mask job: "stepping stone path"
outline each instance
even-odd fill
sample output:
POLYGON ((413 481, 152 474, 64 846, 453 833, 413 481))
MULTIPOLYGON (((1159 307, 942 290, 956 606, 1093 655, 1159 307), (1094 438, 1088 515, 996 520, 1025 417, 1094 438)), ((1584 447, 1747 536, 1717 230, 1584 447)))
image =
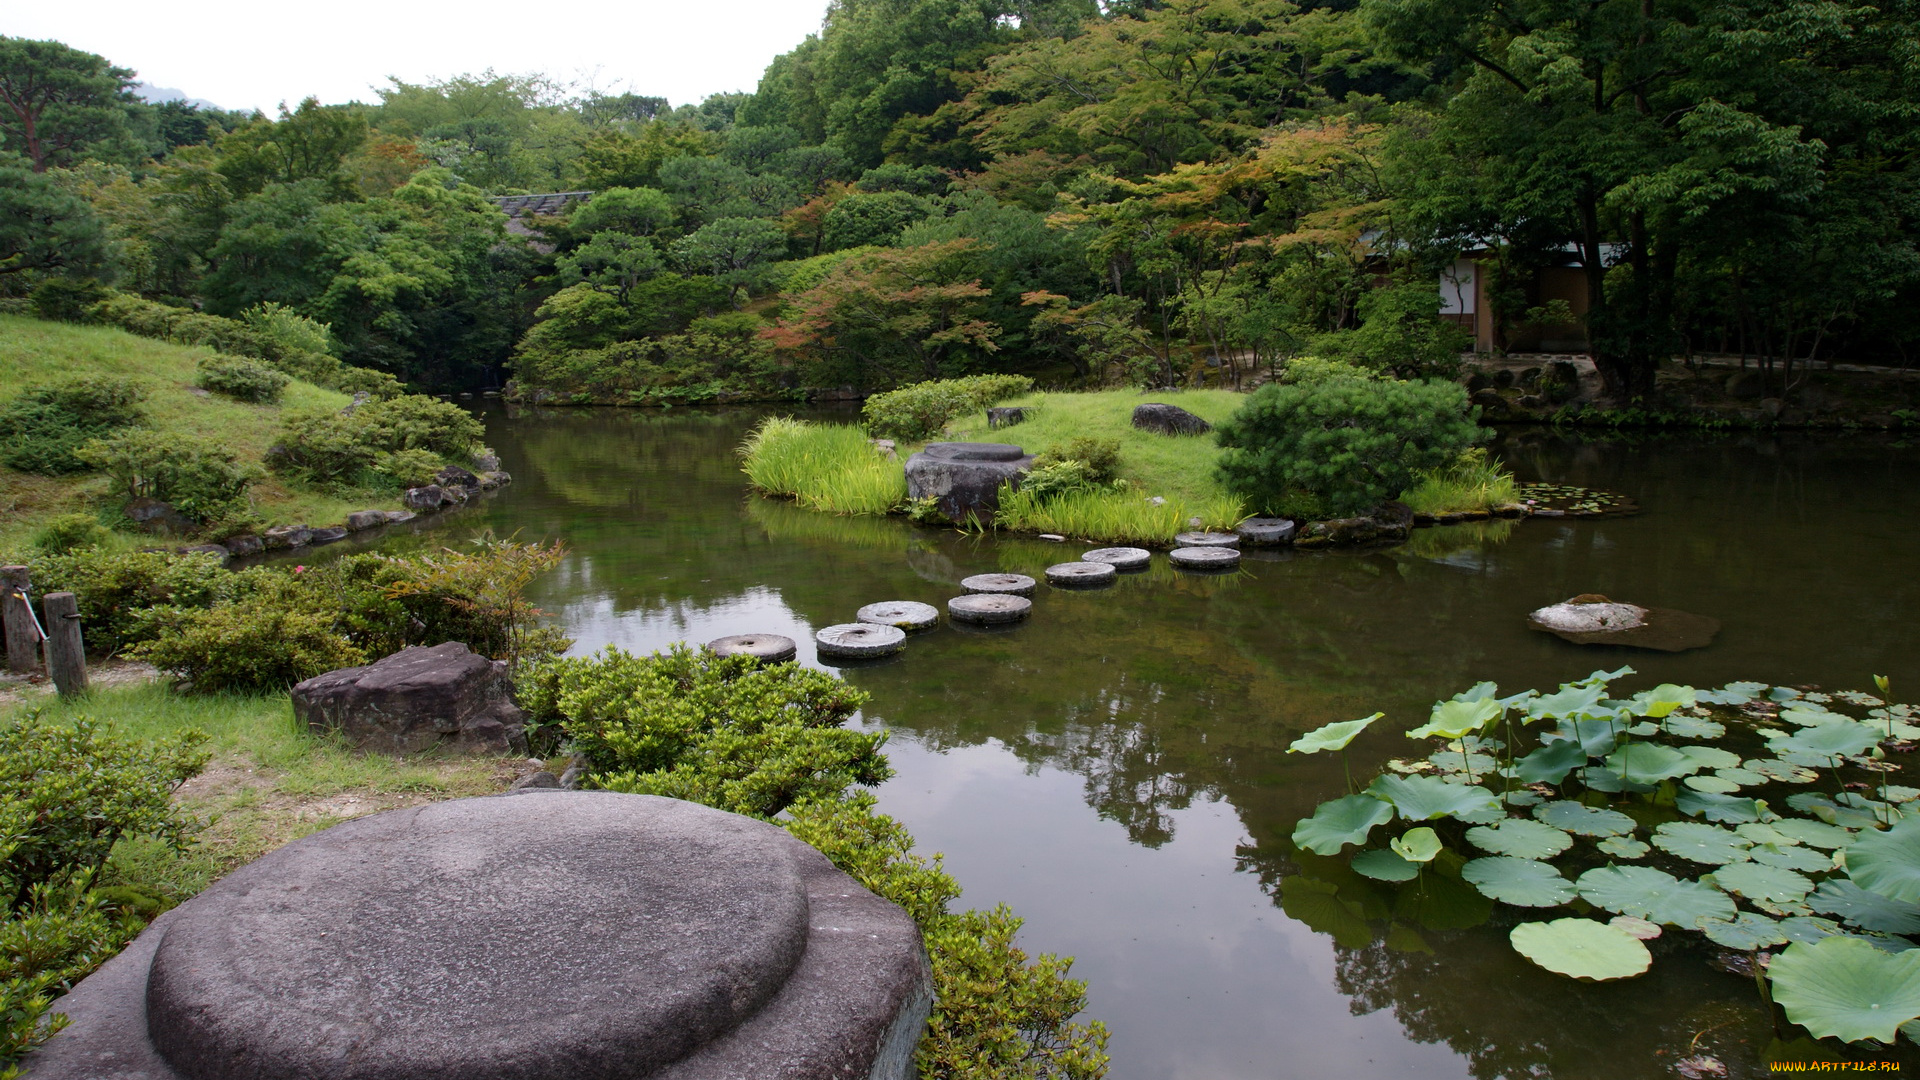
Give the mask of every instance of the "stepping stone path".
POLYGON ((1117 569, 1112 564, 1103 562, 1089 562, 1083 561, 1063 563, 1048 567, 1044 572, 1049 584, 1059 587, 1089 587, 1111 584, 1117 576, 1117 569))
POLYGON ((578 1077, 905 1079, 932 999, 921 934, 905 911, 870 892, 779 826, 656 796, 538 788, 397 810, 351 821, 286 845, 233 873, 158 919, 132 945, 58 1002, 73 1024, 28 1059, 35 1080, 233 1080, 242 1076, 342 1080, 573 1080, 578 1077))
POLYGON ((796 643, 789 637, 770 634, 744 634, 719 638, 707 643, 707 648, 719 656, 747 655, 755 657, 766 663, 777 663, 794 659, 797 652, 796 643))
POLYGON ((845 658, 869 658, 886 656, 900 651, 905 645, 905 631, 895 626, 863 622, 828 626, 815 633, 817 649, 820 655, 845 658))
POLYGON ((1175 566, 1187 569, 1210 570, 1225 570, 1237 567, 1242 555, 1236 548, 1223 546, 1183 547, 1172 550, 1169 554, 1169 559, 1175 566))
POLYGON ((904 631, 917 631, 935 627, 939 620, 939 610, 931 605, 909 601, 891 601, 871 604, 861 607, 856 614, 856 622, 896 627, 904 631))
POLYGON ((1145 569, 1151 562, 1151 552, 1146 549, 1134 547, 1110 547, 1090 550, 1083 554, 1082 560, 1091 563, 1104 563, 1112 566, 1119 571, 1129 571, 1145 569))
MULTIPOLYGON (((1024 620, 1030 613, 1033 603, 1024 597, 1005 593, 972 593, 951 599, 948 603, 948 611, 951 618, 957 621, 981 625, 1005 624, 1024 620)), ((1031 583, 1032 579, 1024 579, 1031 583)))
POLYGON ((1257 547, 1284 546, 1292 541, 1298 526, 1293 520, 1281 518, 1250 518, 1239 525, 1236 530, 1244 545, 1257 547))
POLYGON ((1235 533, 1207 532, 1186 532, 1176 535, 1175 544, 1181 548, 1216 547, 1237 548, 1241 542, 1241 537, 1235 533))
POLYGON ((959 584, 970 593, 989 594, 1004 594, 1021 597, 1032 597, 1037 584, 1034 578, 1021 574, 991 573, 971 576, 963 579, 959 584))

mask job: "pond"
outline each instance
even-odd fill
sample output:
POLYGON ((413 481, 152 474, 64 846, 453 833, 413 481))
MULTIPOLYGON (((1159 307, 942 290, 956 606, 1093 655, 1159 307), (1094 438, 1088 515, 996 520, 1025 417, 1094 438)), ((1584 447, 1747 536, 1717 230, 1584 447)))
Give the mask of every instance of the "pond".
MULTIPOLYGON (((1408 893, 1306 873, 1287 840, 1295 821, 1345 789, 1338 757, 1286 755, 1289 741, 1324 722, 1388 713, 1352 750, 1357 777, 1415 746, 1399 733, 1424 720, 1431 703, 1487 679, 1509 693, 1632 663, 1616 693, 1670 681, 1707 687, 1738 679, 1871 690, 1871 674, 1891 675, 1898 699, 1920 694, 1915 477, 1920 449, 1884 439, 1725 437, 1591 440, 1545 431, 1514 431, 1495 448, 1522 478, 1624 491, 1644 508, 1632 518, 1482 523, 1419 531, 1411 544, 1379 552, 1249 554, 1239 574, 1214 578, 1156 567, 1098 592, 1041 591, 1029 622, 1001 632, 930 631, 891 661, 844 670, 874 697, 864 722, 889 728, 897 777, 880 790, 880 808, 908 824, 924 852, 942 851, 973 907, 1007 903, 1026 919, 1026 948, 1072 955, 1090 987, 1090 1015, 1112 1026, 1113 1077, 1651 1077, 1693 1053, 1714 1052, 1744 1076, 1773 1035, 1751 980, 1709 967, 1705 948, 1657 942, 1654 974, 1621 984, 1580 985, 1534 968, 1506 945, 1511 908, 1489 921, 1468 897, 1408 893), (1579 647, 1525 628, 1527 611, 1584 592, 1714 616, 1725 626, 1711 648, 1677 655, 1579 647)), ((827 518, 749 495, 732 452, 760 411, 493 410, 487 435, 516 482, 483 503, 435 521, 422 537, 448 544, 477 530, 567 541, 571 553, 535 598, 589 652, 610 644, 640 652, 747 631, 789 634, 812 664, 811 632, 880 599, 945 603, 965 575, 996 570, 1034 574, 1091 546, 964 535, 888 520, 827 518)))

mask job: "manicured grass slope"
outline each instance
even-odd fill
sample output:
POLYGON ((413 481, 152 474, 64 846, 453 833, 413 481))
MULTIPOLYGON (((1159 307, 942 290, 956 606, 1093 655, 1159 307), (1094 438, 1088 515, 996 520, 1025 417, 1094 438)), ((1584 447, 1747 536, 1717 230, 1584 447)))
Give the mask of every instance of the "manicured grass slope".
POLYGON ((1136 430, 1130 424, 1134 407, 1151 401, 1178 406, 1216 425, 1231 417, 1246 400, 1243 394, 1222 390, 1141 393, 1131 389, 1084 393, 1034 393, 1000 403, 1004 406, 1027 406, 1036 409, 1027 421, 1013 428, 989 429, 984 411, 958 419, 949 425, 952 439, 1015 443, 1034 454, 1081 436, 1117 439, 1121 442, 1122 474, 1143 497, 1159 496, 1197 506, 1228 497, 1212 473, 1220 451, 1211 435, 1173 437, 1136 430))
MULTIPOLYGON (((220 441, 248 460, 256 461, 273 444, 283 410, 345 407, 350 396, 297 380, 290 382, 279 405, 252 405, 198 392, 194 385, 197 362, 213 351, 139 337, 117 329, 73 325, 0 314, 0 401, 8 400, 29 386, 89 375, 129 376, 145 383, 150 393, 143 405, 150 425, 161 430, 183 431, 220 441)), ((16 549, 51 516, 111 506, 112 500, 102 477, 86 474, 55 478, 31 476, 0 467, 0 550, 16 549)), ((291 489, 272 476, 253 489, 257 510, 272 522, 336 523, 352 510, 399 507, 397 500, 363 497, 349 501, 291 489)))

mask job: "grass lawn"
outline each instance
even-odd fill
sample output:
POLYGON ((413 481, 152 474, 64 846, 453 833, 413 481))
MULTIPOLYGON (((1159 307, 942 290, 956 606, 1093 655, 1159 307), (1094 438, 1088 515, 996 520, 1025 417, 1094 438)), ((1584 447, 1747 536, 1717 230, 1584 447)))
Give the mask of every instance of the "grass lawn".
MULTIPOLYGON (((0 314, 0 403, 30 386, 86 375, 122 375, 142 380, 150 391, 143 405, 150 425, 162 431, 181 431, 219 440, 247 460, 257 461, 274 442, 283 410, 309 408, 342 409, 351 397, 295 379, 288 386, 279 405, 249 405, 199 391, 194 384, 197 362, 213 350, 143 338, 118 329, 67 324, 0 314)), ((20 550, 47 519, 59 514, 117 508, 117 502, 101 476, 84 474, 56 477, 33 476, 0 467, 0 551, 20 550)), ((257 511, 271 523, 333 524, 359 509, 399 509, 396 496, 369 494, 350 499, 290 488, 275 476, 254 486, 252 495, 257 511)))
POLYGON ((175 799, 206 824, 195 847, 178 854, 150 841, 121 841, 100 884, 129 886, 170 906, 187 899, 227 872, 290 841, 348 819, 390 809, 501 791, 528 766, 520 759, 437 757, 429 755, 405 759, 356 752, 296 726, 287 695, 181 695, 158 681, 100 688, 79 704, 42 695, 0 710, 0 725, 33 708, 43 708, 45 718, 57 721, 84 715, 110 724, 115 734, 146 739, 166 738, 192 728, 207 733, 213 758, 203 773, 183 786, 175 799))

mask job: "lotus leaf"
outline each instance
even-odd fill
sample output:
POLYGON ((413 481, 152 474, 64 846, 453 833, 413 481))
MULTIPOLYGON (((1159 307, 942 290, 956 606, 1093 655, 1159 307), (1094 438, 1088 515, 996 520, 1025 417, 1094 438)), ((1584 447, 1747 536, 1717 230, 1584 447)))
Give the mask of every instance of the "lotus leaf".
POLYGON ((1571 740, 1560 740, 1546 745, 1530 753, 1516 763, 1518 778, 1526 783, 1540 783, 1559 784, 1573 768, 1585 765, 1589 757, 1579 742, 1571 740))
POLYGON ((1810 706, 1800 705, 1781 710, 1779 715, 1781 720, 1802 727, 1807 727, 1831 724, 1843 724, 1856 722, 1851 717, 1829 710, 1822 706, 1810 706))
POLYGON ((1644 941, 1658 939, 1663 933, 1663 928, 1658 924, 1633 916, 1617 915, 1608 921, 1608 925, 1613 926, 1628 933, 1637 939, 1644 941))
POLYGON ((1748 851, 1753 862, 1808 873, 1822 873, 1833 869, 1833 861, 1830 854, 1800 845, 1785 845, 1757 844, 1748 851))
POLYGON ((1837 916, 1852 924, 1868 930, 1897 934, 1920 933, 1920 906, 1895 900, 1866 890, 1849 880, 1833 879, 1822 883, 1807 901, 1812 910, 1837 916))
POLYGON ((1443 846, 1434 830, 1428 827, 1418 827, 1389 842, 1389 847, 1394 853, 1411 863, 1425 864, 1432 861, 1440 852, 1443 846))
POLYGON ((1738 787, 1759 786, 1769 782, 1769 778, 1757 772, 1742 767, 1721 769, 1712 774, 1720 779, 1731 783, 1738 787))
POLYGON ((1373 931, 1359 905, 1338 896, 1338 886, 1296 873, 1285 878, 1280 883, 1282 909, 1285 914, 1318 932, 1329 934, 1338 945, 1347 948, 1361 948, 1374 941, 1373 931))
POLYGON ((1679 708, 1692 706, 1696 699, 1696 692, 1693 688, 1671 684, 1661 684, 1652 689, 1637 694, 1630 700, 1630 707, 1634 714, 1658 719, 1665 718, 1679 708))
POLYGON ((1592 869, 1581 875, 1576 884, 1582 898, 1602 909, 1684 927, 1693 927, 1700 918, 1710 917, 1733 920, 1737 910, 1733 902, 1722 892, 1698 882, 1681 880, 1659 870, 1637 866, 1608 866, 1592 869))
POLYGON ((1720 865, 1743 861, 1750 858, 1746 850, 1750 842, 1722 827, 1690 822, 1670 822, 1658 826, 1653 833, 1652 842, 1656 847, 1694 862, 1710 865, 1720 865))
POLYGON ((1389 950, 1404 953, 1433 954, 1433 950, 1413 927, 1396 923, 1389 926, 1384 942, 1389 950))
POLYGON ((1563 685, 1559 691, 1551 695, 1536 697, 1526 704, 1529 718, 1569 718, 1588 715, 1604 697, 1605 686, 1583 686, 1563 685))
POLYGON ((1386 849, 1376 849, 1359 853, 1352 858, 1351 865, 1356 872, 1377 880, 1392 882, 1411 881, 1420 873, 1420 866, 1405 859, 1394 851, 1386 849))
POLYGON ((1357 720, 1330 723, 1307 733, 1289 745, 1288 753, 1314 754, 1326 750, 1344 750, 1356 736, 1374 722, 1382 718, 1385 713, 1377 712, 1371 716, 1357 720))
POLYGON ((1301 820, 1294 829, 1292 840, 1298 846, 1322 855, 1334 855, 1347 845, 1363 845, 1374 827, 1391 819, 1395 810, 1388 803, 1366 795, 1351 795, 1321 803, 1311 817, 1301 820))
POLYGON ((1797 784, 1809 783, 1817 779, 1818 774, 1810 769, 1773 759, 1757 759, 1745 762, 1743 767, 1776 781, 1797 784))
POLYGON ((1920 799, 1920 788, 1916 788, 1899 785, 1888 785, 1881 790, 1880 794, 1888 801, 1894 803, 1907 803, 1920 799))
POLYGON ((1831 936, 1842 935, 1841 927, 1837 922, 1824 918, 1800 916, 1782 919, 1779 924, 1781 932, 1792 942, 1815 942, 1831 936))
POLYGON ((1573 801, 1557 801, 1542 805, 1534 810, 1534 817, 1548 825, 1574 834, 1596 837, 1630 834, 1636 826, 1633 819, 1617 811, 1592 808, 1573 801))
POLYGON ((1603 839, 1595 845, 1598 851, 1615 858, 1632 860, 1644 857, 1651 852, 1650 846, 1644 842, 1630 837, 1616 836, 1603 839))
POLYGON ((1580 720, 1560 720, 1553 738, 1578 742, 1589 757, 1604 757, 1612 751, 1617 744, 1619 734, 1624 728, 1608 720, 1601 719, 1595 720, 1584 719, 1580 720))
POLYGON ((1743 681, 1731 683, 1716 691, 1702 691, 1696 693, 1696 702, 1706 704, 1741 705, 1752 701, 1758 695, 1767 689, 1765 684, 1743 681))
POLYGON ((1503 712, 1498 702, 1489 697, 1472 701, 1455 700, 1438 703, 1434 706, 1428 723, 1407 732, 1408 738, 1423 738, 1438 736, 1450 739, 1457 739, 1479 730, 1503 712))
POLYGON ((1788 904, 1803 900, 1813 889, 1813 882, 1804 876, 1787 869, 1748 862, 1724 866, 1713 873, 1712 878, 1721 889, 1753 901, 1774 904, 1788 904))
POLYGON ((1495 903, 1461 880, 1441 874, 1426 874, 1417 887, 1401 889, 1395 903, 1393 915, 1397 918, 1414 922, 1430 930, 1457 930, 1479 925, 1488 921, 1495 903))
POLYGON ((1527 807, 1537 805, 1543 801, 1542 796, 1533 791, 1525 789, 1516 789, 1504 793, 1502 797, 1507 805, 1515 807, 1527 807))
POLYGON ((1852 842, 1853 834, 1847 830, 1827 824, 1803 819, 1787 818, 1771 823, 1771 827, 1781 834, 1810 846, 1826 849, 1843 848, 1852 842))
POLYGON ((1432 754, 1427 760, 1438 772, 1463 774, 1468 772, 1477 777, 1495 772, 1501 764, 1499 759, 1488 754, 1476 752, 1463 752, 1457 749, 1443 749, 1432 754))
POLYGON ((1801 692, 1787 687, 1774 686, 1767 695, 1767 699, 1775 703, 1783 703, 1797 699, 1802 696, 1801 692))
POLYGON ((1876 745, 1883 735, 1862 723, 1849 721, 1845 723, 1827 724, 1806 728, 1795 734, 1768 740, 1767 747, 1783 757, 1789 754, 1802 754, 1828 759, 1857 755, 1876 745))
POLYGON ((1466 836, 1469 842, 1482 849, 1496 854, 1528 859, 1549 859, 1567 850, 1572 844, 1572 839, 1567 833, 1536 821, 1516 818, 1504 821, 1494 826, 1481 826, 1468 830, 1466 836))
POLYGON ((1612 752, 1607 759, 1608 768, 1630 782, 1651 783, 1687 775, 1700 770, 1704 766, 1686 754, 1667 746, 1649 742, 1636 742, 1612 752))
POLYGON ((1743 912, 1731 921, 1709 917, 1699 921, 1698 928, 1712 941, 1726 948, 1742 951, 1751 951, 1788 942, 1788 938, 1780 931, 1778 922, 1766 917, 1743 912))
POLYGON ((1576 895, 1575 886, 1550 865, 1538 861, 1497 855, 1470 861, 1460 870, 1462 879, 1472 884, 1486 896, 1504 903, 1525 907, 1555 907, 1571 902, 1576 895))
POLYGON ((1422 821, 1451 816, 1463 820, 1501 814, 1498 800, 1486 788, 1449 783, 1436 778, 1424 776, 1403 777, 1382 775, 1374 780, 1367 789, 1369 795, 1391 803, 1404 819, 1411 821, 1422 821))
POLYGON ((1738 767, 1741 761, 1739 755, 1717 747, 1693 744, 1676 747, 1678 751, 1698 763, 1702 769, 1714 770, 1738 767))
POLYGON ((1680 715, 1668 716, 1664 723, 1666 731, 1673 736, 1684 738, 1717 739, 1725 736, 1726 728, 1722 723, 1705 718, 1680 715))
POLYGON ((1756 821, 1761 815, 1761 805, 1757 800, 1688 789, 1683 789, 1676 794, 1676 806, 1682 812, 1692 816, 1700 816, 1712 821, 1735 823, 1756 821))
POLYGON ((1777 830, 1771 824, 1755 822, 1738 825, 1733 830, 1737 835, 1757 845, 1762 844, 1787 845, 1798 844, 1797 840, 1777 830))
POLYGON ((1908 818, 1885 831, 1863 834, 1845 851, 1848 876, 1862 888, 1905 903, 1920 903, 1920 818, 1908 818))
POLYGON ((1768 972, 1773 997, 1791 1021, 1805 1027, 1814 1038, 1835 1037, 1847 1042, 1870 1039, 1892 1044, 1902 1024, 1920 1017, 1920 950, 1891 956, 1865 941, 1836 936, 1808 944, 1795 942, 1774 958, 1768 972))
POLYGON ((1740 785, 1717 775, 1704 774, 1686 777, 1684 785, 1695 790, 1718 794, 1729 794, 1739 789, 1740 785))
POLYGON ((1651 966, 1651 955, 1644 943, 1622 929, 1589 919, 1567 918, 1544 922, 1521 923, 1512 930, 1510 940, 1514 948, 1533 963, 1550 971, 1585 981, 1603 981, 1633 977, 1644 973, 1651 966))

